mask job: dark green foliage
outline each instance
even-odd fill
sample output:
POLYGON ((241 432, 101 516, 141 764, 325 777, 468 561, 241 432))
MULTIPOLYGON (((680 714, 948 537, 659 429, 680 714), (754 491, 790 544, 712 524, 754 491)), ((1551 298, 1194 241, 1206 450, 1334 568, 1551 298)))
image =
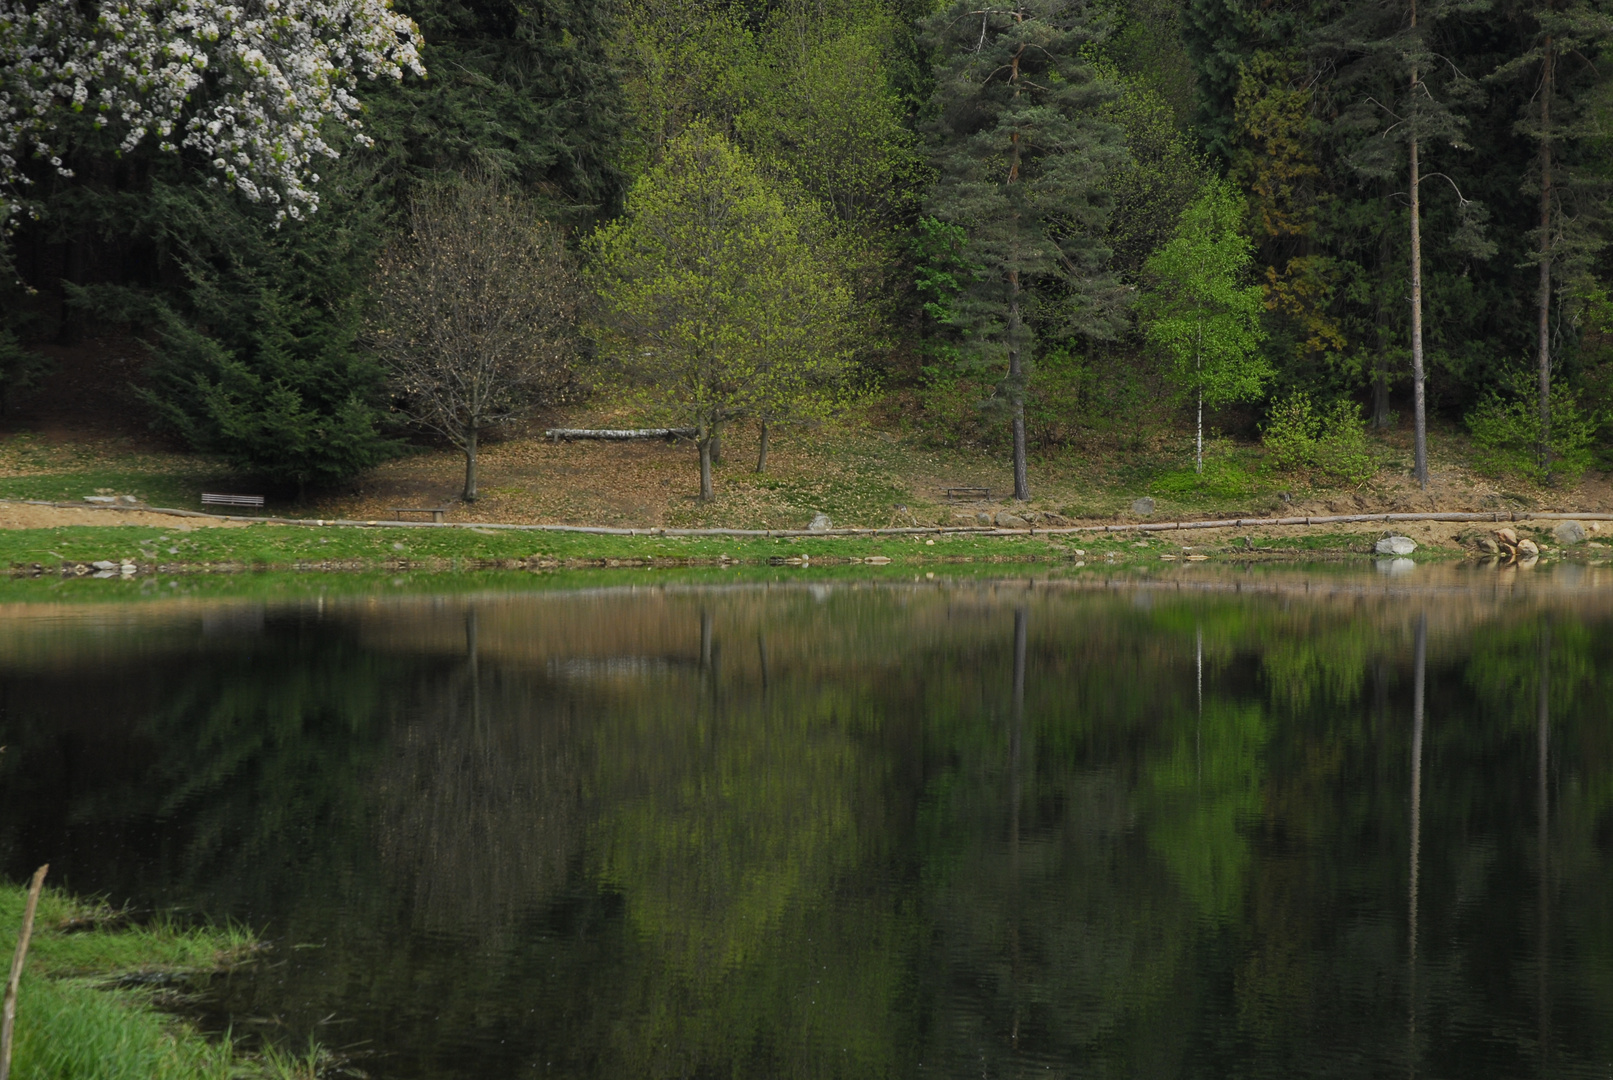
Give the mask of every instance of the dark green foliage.
POLYGON ((362 275, 368 272, 380 236, 380 207, 360 193, 366 174, 349 174, 326 188, 327 212, 277 229, 227 196, 196 189, 164 191, 179 230, 193 224, 186 216, 208 216, 213 230, 212 243, 190 242, 180 249, 190 288, 175 301, 157 300, 152 307, 156 341, 145 397, 163 423, 196 449, 220 455, 240 472, 296 491, 346 478, 386 457, 395 446, 379 429, 384 402, 381 369, 358 344, 362 275))
POLYGON ((1024 411, 1025 379, 1038 328, 1109 338, 1115 331, 1118 294, 1105 237, 1112 200, 1106 182, 1125 158, 1121 129, 1101 111, 1117 92, 1080 53, 1101 39, 1106 27, 1085 8, 1058 0, 1023 0, 1019 5, 977 13, 967 3, 956 4, 927 22, 928 40, 939 59, 933 131, 936 180, 929 202, 933 216, 965 230, 964 259, 980 268, 959 297, 960 360, 973 370, 1002 379, 990 403, 1012 417, 1016 498, 1028 498, 1024 411))
POLYGON ((8 408, 18 395, 36 387, 39 380, 51 367, 50 361, 39 353, 23 346, 16 333, 11 328, 0 326, 0 416, 4 415, 8 408))
POLYGON ((623 191, 619 164, 623 134, 621 89, 604 51, 613 26, 612 6, 595 0, 541 0, 533 5, 505 0, 407 0, 398 6, 420 24, 427 43, 422 55, 430 77, 372 90, 368 132, 375 138, 382 176, 391 179, 400 198, 412 179, 468 171, 488 171, 546 198, 555 210, 580 218, 613 212, 623 191))

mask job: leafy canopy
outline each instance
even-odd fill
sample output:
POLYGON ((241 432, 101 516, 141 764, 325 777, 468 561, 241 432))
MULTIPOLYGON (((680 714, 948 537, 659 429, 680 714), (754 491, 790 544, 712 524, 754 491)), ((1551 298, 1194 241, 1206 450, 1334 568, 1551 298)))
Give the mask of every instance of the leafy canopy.
POLYGON ((1270 365, 1258 349, 1265 335, 1261 329, 1262 293, 1260 287, 1241 284, 1249 272, 1252 247, 1239 228, 1243 203, 1235 189, 1222 181, 1214 181, 1183 213, 1175 236, 1148 260, 1145 270, 1153 285, 1144 298, 1146 337, 1171 358, 1178 382, 1190 391, 1202 393, 1205 403, 1217 404, 1256 398, 1271 375, 1270 365))
POLYGON ((591 280, 601 299, 599 337, 617 380, 653 413, 683 425, 699 428, 703 440, 726 421, 781 410, 820 415, 833 406, 846 371, 852 296, 818 252, 824 224, 813 203, 791 200, 723 135, 697 124, 671 141, 662 160, 639 179, 627 197, 625 215, 600 229, 592 240, 591 280))

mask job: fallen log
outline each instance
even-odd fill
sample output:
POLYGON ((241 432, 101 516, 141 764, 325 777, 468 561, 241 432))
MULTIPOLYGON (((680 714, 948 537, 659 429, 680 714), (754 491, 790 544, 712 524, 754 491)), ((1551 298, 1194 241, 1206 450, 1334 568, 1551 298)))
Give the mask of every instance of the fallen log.
POLYGON ((694 438, 698 431, 694 428, 601 429, 584 429, 554 428, 545 430, 545 436, 556 442, 563 440, 599 440, 620 441, 642 439, 658 439, 694 438))

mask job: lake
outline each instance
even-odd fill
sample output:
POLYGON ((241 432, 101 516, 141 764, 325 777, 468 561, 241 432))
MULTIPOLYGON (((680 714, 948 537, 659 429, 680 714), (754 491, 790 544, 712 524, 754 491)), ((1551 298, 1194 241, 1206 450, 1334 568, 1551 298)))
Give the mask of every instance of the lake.
POLYGON ((1613 1073, 1613 582, 1586 568, 1239 569, 1206 565, 1159 572, 812 579, 810 570, 688 577, 620 570, 545 583, 494 576, 433 593, 430 579, 264 598, 95 581, 10 595, 0 614, 0 858, 13 881, 48 859, 54 884, 146 911, 248 924, 272 945, 259 960, 203 986, 203 1022, 298 1049, 315 1039, 373 1078, 601 1077, 1607 1077, 1613 1073))

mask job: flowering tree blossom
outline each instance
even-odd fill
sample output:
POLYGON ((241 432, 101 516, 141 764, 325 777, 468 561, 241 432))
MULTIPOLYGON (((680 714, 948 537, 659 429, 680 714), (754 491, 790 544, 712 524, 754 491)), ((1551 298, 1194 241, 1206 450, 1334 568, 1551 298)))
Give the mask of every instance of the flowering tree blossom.
POLYGON ((90 113, 94 125, 121 135, 120 150, 127 153, 151 137, 164 152, 193 147, 248 199, 277 205, 277 218, 300 217, 318 208, 316 160, 339 155, 326 139, 332 121, 359 134, 361 105, 354 93, 359 76, 400 78, 405 69, 423 76, 418 26, 381 0, 0 0, 0 221, 16 210, 21 187, 30 183, 18 159, 30 154, 47 160, 63 175, 73 175, 63 161, 62 123, 70 113, 90 113))

